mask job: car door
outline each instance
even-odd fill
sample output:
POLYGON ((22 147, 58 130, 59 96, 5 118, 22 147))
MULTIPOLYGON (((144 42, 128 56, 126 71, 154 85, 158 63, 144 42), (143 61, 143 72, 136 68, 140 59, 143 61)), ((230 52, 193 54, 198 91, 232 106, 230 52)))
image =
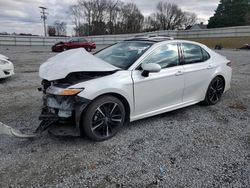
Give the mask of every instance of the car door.
POLYGON ((72 49, 73 48, 74 50, 74 48, 78 48, 79 46, 79 40, 80 39, 76 38, 74 39, 73 39, 70 45, 72 49))
POLYGON ((183 102, 186 103, 190 103, 199 101, 204 99, 205 94, 209 84, 211 80, 210 81, 211 75, 212 75, 215 68, 215 64, 212 61, 209 54, 203 48, 198 45, 189 43, 183 43, 181 44, 182 54, 182 59, 185 75, 184 73, 185 86, 183 98, 183 102))
POLYGON ((134 99, 135 109, 134 113, 138 118, 147 116, 157 114, 164 111, 168 108, 170 108, 182 103, 182 98, 184 86, 183 70, 183 66, 179 64, 179 52, 177 44, 164 44, 152 51, 147 57, 142 60, 141 64, 152 63, 156 63, 160 65, 162 69, 159 73, 150 73, 148 77, 142 76, 142 72, 141 68, 132 71, 132 77, 134 84, 134 99))
POLYGON ((89 41, 85 40, 87 39, 81 38, 79 40, 79 47, 86 48, 88 43, 87 42, 89 41))

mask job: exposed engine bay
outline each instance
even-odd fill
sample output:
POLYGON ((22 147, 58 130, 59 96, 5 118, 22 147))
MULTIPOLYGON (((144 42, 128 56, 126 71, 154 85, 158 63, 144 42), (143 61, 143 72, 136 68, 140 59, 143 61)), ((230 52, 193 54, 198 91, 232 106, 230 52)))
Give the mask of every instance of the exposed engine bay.
POLYGON ((43 90, 44 91, 52 84, 57 87, 60 87, 65 88, 78 83, 105 76, 110 75, 116 72, 117 70, 113 71, 99 72, 76 72, 70 73, 64 78, 52 81, 45 80, 42 80, 43 90))

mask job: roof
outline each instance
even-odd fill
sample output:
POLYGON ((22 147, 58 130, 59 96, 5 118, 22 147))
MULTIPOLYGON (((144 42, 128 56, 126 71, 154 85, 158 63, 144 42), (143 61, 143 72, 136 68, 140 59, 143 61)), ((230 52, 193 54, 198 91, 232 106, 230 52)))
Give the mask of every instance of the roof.
POLYGON ((174 38, 166 36, 161 35, 155 36, 157 35, 153 35, 149 36, 140 36, 125 40, 126 41, 140 41, 155 42, 160 42, 170 40, 174 40, 174 38))

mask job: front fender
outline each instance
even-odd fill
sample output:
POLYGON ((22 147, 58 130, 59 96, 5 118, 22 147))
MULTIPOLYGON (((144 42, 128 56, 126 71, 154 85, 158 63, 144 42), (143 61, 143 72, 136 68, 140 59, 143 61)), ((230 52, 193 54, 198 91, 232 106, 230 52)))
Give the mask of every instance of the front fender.
POLYGON ((120 95, 124 97, 127 101, 130 107, 131 111, 133 111, 133 103, 133 84, 130 71, 119 71, 111 75, 86 81, 72 86, 69 88, 84 88, 84 90, 78 94, 78 96, 86 99, 93 100, 98 97, 102 95, 112 93, 120 95))

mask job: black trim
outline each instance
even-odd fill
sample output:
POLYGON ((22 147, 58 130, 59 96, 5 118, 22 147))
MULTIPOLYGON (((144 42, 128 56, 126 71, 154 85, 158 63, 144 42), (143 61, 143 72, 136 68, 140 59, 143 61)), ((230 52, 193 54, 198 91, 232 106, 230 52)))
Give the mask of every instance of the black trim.
POLYGON ((181 43, 177 43, 179 56, 179 65, 183 65, 184 63, 184 58, 183 51, 181 46, 182 44, 181 43))

